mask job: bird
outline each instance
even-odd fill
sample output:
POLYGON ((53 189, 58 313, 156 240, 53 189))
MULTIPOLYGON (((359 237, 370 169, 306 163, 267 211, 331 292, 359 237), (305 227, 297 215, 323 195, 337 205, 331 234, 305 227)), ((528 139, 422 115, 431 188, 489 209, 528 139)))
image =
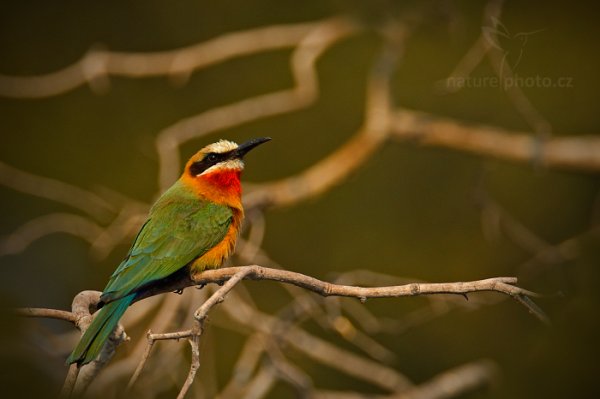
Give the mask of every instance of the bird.
POLYGON ((272 139, 267 136, 250 140, 240 145, 228 140, 222 140, 206 146, 189 159, 180 178, 162 194, 150 209, 147 219, 140 229, 124 259, 111 276, 100 298, 97 313, 65 363, 81 366, 96 359, 110 335, 127 309, 145 290, 161 284, 179 273, 194 274, 208 269, 220 267, 233 252, 244 214, 241 198, 241 173, 244 168, 243 158, 249 151, 272 139))

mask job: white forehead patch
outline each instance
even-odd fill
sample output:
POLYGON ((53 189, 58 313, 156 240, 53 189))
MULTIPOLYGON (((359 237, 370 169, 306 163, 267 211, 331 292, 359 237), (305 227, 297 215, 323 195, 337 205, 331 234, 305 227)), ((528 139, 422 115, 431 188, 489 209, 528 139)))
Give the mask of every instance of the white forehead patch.
POLYGON ((212 173, 218 171, 227 170, 242 171, 244 168, 244 162, 240 159, 229 159, 231 160, 224 161, 210 167, 198 175, 196 176, 200 176, 212 173))
POLYGON ((202 149, 202 152, 207 153, 211 152, 216 153, 224 153, 238 148, 238 144, 234 142, 226 140, 221 140, 217 142, 209 145, 208 145, 202 149))

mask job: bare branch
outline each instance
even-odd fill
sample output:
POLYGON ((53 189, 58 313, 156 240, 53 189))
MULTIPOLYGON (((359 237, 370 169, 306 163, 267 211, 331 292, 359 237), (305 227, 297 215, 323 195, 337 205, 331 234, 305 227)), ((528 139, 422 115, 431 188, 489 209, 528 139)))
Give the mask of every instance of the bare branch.
POLYGON ((250 381, 253 372, 257 367, 262 356, 266 349, 266 335, 260 332, 256 332, 248 337, 234 366, 230 380, 219 394, 218 397, 222 399, 231 398, 237 398, 241 396, 241 392, 246 384, 250 381))
POLYGON ((204 285, 210 283, 223 283, 241 271, 246 272, 246 279, 257 280, 269 280, 292 284, 309 290, 324 296, 340 296, 353 297, 361 299, 374 298, 412 296, 438 294, 464 294, 473 292, 492 291, 512 296, 521 295, 539 297, 536 293, 515 286, 517 279, 513 277, 500 277, 468 282, 440 283, 414 283, 396 286, 382 287, 359 287, 334 284, 322 281, 306 275, 290 271, 268 268, 256 265, 232 267, 204 271, 191 277, 195 285, 204 285))
POLYGON ((198 322, 203 323, 207 316, 209 311, 216 305, 224 301, 225 297, 233 287, 237 284, 242 280, 252 273, 252 269, 240 269, 232 275, 230 279, 224 284, 205 302, 196 310, 194 317, 198 322))
POLYGON ((395 34, 385 45, 372 69, 368 83, 364 126, 345 144, 327 157, 301 173, 278 181, 257 186, 245 198, 245 205, 249 208, 272 206, 286 206, 306 199, 315 197, 339 183, 367 161, 378 148, 383 144, 389 133, 389 126, 391 121, 392 101, 389 87, 393 71, 402 55, 403 47, 407 34, 406 28, 402 26, 396 29, 395 34))
POLYGON ((307 374, 288 360, 284 355, 280 347, 274 343, 270 343, 267 347, 267 354, 269 355, 269 359, 274 370, 282 380, 286 381, 296 389, 299 397, 305 397, 313 389, 313 381, 307 374))
POLYGON ((490 156, 504 160, 533 163, 538 162, 543 166, 571 169, 594 172, 600 171, 600 138, 592 135, 586 136, 571 136, 553 137, 542 140, 527 132, 506 130, 501 128, 483 125, 469 125, 454 119, 439 117, 428 113, 402 109, 395 113, 392 124, 392 133, 396 138, 404 141, 412 139, 423 145, 445 147, 484 156, 490 156))
MULTIPOLYGON (((159 340, 177 340, 181 339, 186 338, 192 339, 196 333, 191 329, 169 333, 155 334, 148 330, 147 339, 147 345, 143 355, 138 365, 127 386, 127 390, 131 390, 133 386, 138 379, 149 357, 155 342, 159 340)), ((194 345, 191 341, 192 347, 192 353, 194 353, 194 345)))
MULTIPOLYGON (((120 326, 111 336, 98 358, 81 368, 74 364, 70 366, 60 394, 61 398, 68 398, 73 394, 80 395, 113 355, 116 348, 121 342, 128 339, 121 326, 120 326)), ((74 297, 71 312, 53 309, 35 308, 22 308, 16 310, 18 314, 28 317, 43 317, 64 320, 74 323, 80 329, 82 333, 88 328, 93 318, 91 312, 95 307, 99 300, 101 293, 96 291, 83 291, 74 297)))
POLYGON ((482 360, 457 367, 444 372, 436 376, 430 380, 404 393, 390 397, 390 399, 444 399, 451 398, 466 393, 483 386, 488 385, 494 380, 498 372, 495 364, 487 360, 482 360))
POLYGON ((288 345, 312 359, 320 363, 341 371, 350 376, 356 378, 375 384, 375 385, 392 392, 399 392, 405 390, 413 385, 409 379, 394 369, 342 349, 336 345, 320 339, 299 328, 290 328, 281 333, 281 338, 288 345))
POLYGON ((435 86, 440 93, 444 94, 457 92, 463 87, 460 85, 454 84, 455 81, 460 81, 468 77, 485 58, 490 46, 489 41, 482 35, 478 37, 478 38, 452 71, 447 78, 436 82, 435 86))
POLYGON ((49 318, 68 321, 76 325, 78 317, 71 312, 60 310, 55 309, 39 308, 19 308, 15 310, 17 314, 23 316, 28 317, 45 318, 49 318))
POLYGON ((478 388, 488 385, 494 381, 498 372, 495 364, 487 360, 482 360, 457 367, 444 372, 436 376, 430 380, 418 386, 398 394, 390 395, 376 395, 342 391, 334 391, 320 390, 315 392, 311 395, 311 399, 447 399, 470 392, 478 388))
POLYGON ((527 308, 530 314, 534 315, 537 319, 546 324, 550 324, 550 320, 546 314, 528 297, 523 295, 516 295, 514 298, 520 303, 527 308))
POLYGON ((189 372, 184 384, 181 389, 176 399, 183 399, 185 396, 191 385, 194 380, 196 373, 200 366, 199 342, 200 336, 199 334, 193 334, 189 340, 191 348, 192 354, 192 360, 190 366, 189 372))
POLYGON ((154 344, 155 340, 152 336, 151 330, 149 330, 147 334, 147 345, 141 360, 140 361, 131 378, 128 383, 127 387, 127 391, 130 391, 135 383, 139 377, 149 357, 154 344))
POLYGON ((71 207, 82 211, 99 220, 104 220, 111 216, 115 211, 114 207, 102 198, 95 194, 64 182, 54 179, 33 174, 8 165, 0 161, 0 184, 20 192, 39 197, 67 205, 71 207))
POLYGON ((59 397, 62 399, 67 399, 72 395, 74 386, 75 386, 79 374, 80 368, 75 364, 70 364, 65 380, 60 392, 59 397))
POLYGON ((244 399, 259 399, 264 397, 273 387, 277 380, 275 371, 273 367, 263 366, 258 371, 252 380, 250 380, 244 392, 244 399))
POLYGON ((159 184, 161 191, 167 188, 176 179, 180 169, 179 146, 189 140, 219 130, 230 128, 259 119, 300 109, 310 105, 318 96, 318 83, 316 67, 316 62, 321 55, 336 42, 358 31, 356 26, 346 19, 340 18, 334 18, 311 25, 302 37, 297 39, 297 46, 291 58, 291 67, 295 85, 290 89, 274 92, 243 100, 239 102, 212 109, 202 113, 179 121, 159 133, 156 142, 160 165, 159 178, 159 184))
MULTIPOLYGON (((310 317, 334 331, 380 362, 392 354, 359 329, 383 331, 384 325, 356 301, 324 301, 304 290, 327 296, 351 297, 359 299, 443 294, 464 295, 473 292, 498 292, 517 300, 542 322, 549 320, 531 298, 539 295, 516 286, 517 278, 501 277, 469 282, 439 283, 416 282, 387 286, 369 282, 371 287, 329 283, 295 272, 252 265, 205 271, 194 276, 182 275, 139 294, 136 301, 164 292, 210 283, 224 284, 195 311, 191 329, 157 334, 148 330, 147 341, 138 342, 130 357, 115 363, 99 378, 95 378, 114 353, 117 345, 128 338, 119 326, 97 360, 79 369, 71 365, 63 389, 63 395, 82 394, 94 378, 102 389, 135 369, 127 387, 132 388, 145 368, 149 380, 160 367, 148 361, 156 341, 187 339, 191 347, 192 361, 178 396, 183 399, 192 385, 200 365, 199 344, 206 316, 243 279, 277 281, 284 284, 295 300, 276 317, 259 312, 250 297, 231 293, 224 307, 231 320, 251 332, 232 378, 223 391, 223 397, 262 398, 280 380, 295 386, 299 394, 319 398, 366 398, 363 394, 315 391, 309 376, 286 360, 281 348, 291 348, 314 361, 370 383, 391 393, 380 398, 446 398, 488 384, 494 369, 489 363, 473 363, 447 372, 418 387, 398 371, 305 332, 298 324, 310 317), (352 302, 354 318, 366 318, 355 325, 342 311, 352 302)), ((402 24, 380 30, 384 45, 368 77, 363 124, 347 143, 301 173, 273 182, 254 186, 244 200, 249 217, 254 213, 255 221, 241 257, 268 259, 261 247, 265 229, 262 207, 290 205, 328 191, 366 163, 391 137, 401 141, 413 139, 419 143, 520 162, 540 163, 546 166, 600 172, 600 139, 591 136, 545 137, 551 127, 518 88, 507 95, 537 134, 463 123, 425 113, 394 107, 390 82, 410 31, 402 24)), ((141 54, 92 49, 79 62, 52 74, 27 77, 0 76, 0 95, 37 98, 61 94, 87 83, 94 92, 108 88, 110 76, 142 77, 165 76, 183 85, 197 69, 236 57, 285 48, 294 48, 290 61, 294 86, 222 106, 181 120, 161 131, 155 141, 159 156, 159 183, 162 191, 176 178, 180 168, 180 145, 212 132, 308 107, 320 97, 316 62, 330 47, 362 29, 345 18, 334 18, 312 23, 281 25, 227 34, 190 47, 169 51, 141 54)), ((58 230, 78 235, 91 243, 91 253, 101 257, 136 229, 146 211, 132 200, 115 205, 94 194, 48 178, 35 176, 0 163, 0 184, 71 206, 103 222, 111 218, 110 225, 102 227, 89 218, 73 215, 51 215, 27 223, 1 243, 0 256, 22 250, 35 239, 58 230)), ((17 313, 30 317, 46 317, 70 321, 84 332, 90 322, 100 293, 88 291, 75 297, 72 312, 32 308, 20 309, 17 313)), ((151 322, 158 331, 170 329, 173 320, 195 309, 199 296, 156 302, 137 314, 137 322, 159 307, 151 322)), ((503 66, 483 34, 453 73, 468 75, 487 53, 499 76, 504 73, 503 66)), ((407 315, 404 326, 418 323, 452 309, 446 299, 433 301, 426 314, 418 310, 407 315)), ((176 376, 184 358, 179 346, 160 352, 167 361, 160 365, 176 376)), ((500 16, 502 0, 491 0, 486 8, 486 18, 500 16)), ((543 253, 551 248, 525 236, 528 246, 543 253)), ((251 259, 243 262, 266 264, 261 260, 251 259)), ((458 296, 450 304, 458 303, 458 296)))
POLYGON ((484 10, 484 26, 482 32, 471 47, 458 63, 446 79, 436 82, 436 87, 443 93, 451 93, 459 91, 462 87, 461 85, 452 84, 453 81, 467 78, 485 58, 487 54, 492 46, 490 38, 487 35, 489 24, 493 18, 498 19, 502 11, 504 0, 490 0, 487 4, 484 10))
MULTIPOLYGON (((204 320, 212 308, 223 301, 231 289, 243 279, 262 280, 271 280, 295 285, 326 296, 338 296, 355 297, 363 301, 369 298, 394 297, 439 294, 461 294, 486 291, 500 292, 515 298, 541 319, 545 318, 539 309, 528 297, 535 297, 537 294, 515 286, 516 278, 503 277, 467 282, 443 283, 415 283, 385 287, 361 287, 333 284, 298 273, 254 265, 208 270, 193 276, 188 282, 200 285, 211 283, 223 284, 195 313, 195 323, 191 330, 161 334, 149 333, 147 349, 129 385, 133 386, 147 360, 155 340, 190 338, 193 359, 186 381, 178 397, 183 397, 191 385, 200 364, 199 358, 196 354, 204 320)), ((366 364, 357 356, 344 353, 334 346, 314 339, 308 334, 297 328, 289 327, 282 336, 289 344, 304 351, 311 356, 326 364, 332 359, 336 359, 335 363, 350 375, 365 369, 374 367, 381 368, 376 373, 385 387, 395 392, 411 383, 398 380, 398 375, 387 373, 385 367, 375 364, 366 364)), ((116 346, 126 338, 122 331, 117 331, 98 359, 83 367, 73 393, 81 394, 93 378, 106 363, 114 353, 116 346)), ((91 321, 90 309, 98 302, 99 293, 94 291, 85 291, 77 295, 73 303, 73 315, 77 315, 74 322, 84 331, 91 321)), ((267 329, 263 333, 271 333, 269 326, 273 326, 273 321, 259 320, 255 314, 253 322, 267 329)), ((51 312, 23 310, 26 315, 56 314, 51 312)), ((67 317, 59 312, 61 318, 67 317)))
POLYGON ((98 225, 88 218, 74 214, 66 213, 52 213, 32 219, 22 225, 12 233, 0 239, 0 256, 19 253, 25 251, 29 245, 41 238, 54 233, 66 233, 80 238, 91 244, 102 234, 103 229, 98 225))
POLYGON ((244 269, 235 274, 201 305, 196 311, 194 315, 195 321, 193 327, 189 330, 179 331, 170 333, 154 334, 149 331, 147 337, 148 341, 146 349, 133 375, 128 384, 128 389, 131 389, 137 380, 149 357, 152 348, 156 340, 178 340, 184 338, 188 338, 191 346, 192 354, 192 362, 185 382, 178 395, 178 399, 182 399, 186 394, 190 387, 200 366, 199 349, 199 340, 203 330, 203 324, 209 312, 213 307, 222 302, 234 286, 250 273, 251 269, 244 269))
POLYGON ((97 48, 93 48, 79 61, 61 70, 43 75, 19 77, 15 76, 0 75, 0 95, 5 97, 24 98, 40 98, 54 96, 70 91, 87 83, 92 84, 100 79, 105 79, 109 76, 122 76, 132 78, 141 78, 157 76, 172 76, 185 81, 194 70, 225 61, 237 57, 295 46, 309 32, 319 24, 314 22, 263 27, 240 32, 229 33, 192 46, 174 50, 150 53, 114 52, 97 48))
POLYGON ((357 355, 304 331, 299 327, 292 325, 281 326, 281 321, 274 317, 266 314, 255 309, 243 300, 231 296, 224 304, 224 308, 229 316, 243 326, 262 333, 268 336, 272 336, 275 341, 281 341, 291 348, 319 363, 337 370, 355 378, 365 381, 390 392, 401 392, 412 386, 411 382, 398 371, 357 355))
POLYGON ((205 302, 197 309, 194 315, 195 321, 189 341, 191 346, 192 354, 192 360, 187 378, 176 399, 183 399, 190 387, 200 366, 199 345, 199 340, 203 330, 203 325, 207 316, 209 311, 216 305, 224 301, 225 297, 244 277, 251 272, 248 270, 242 270, 237 273, 221 287, 205 302))
MULTIPOLYGON (((297 327, 286 324, 282 326, 281 320, 263 313, 253 308, 248 301, 230 295, 229 300, 225 302, 225 310, 231 318, 241 324, 276 340, 283 340, 286 344, 316 361, 360 379, 364 380, 391 391, 397 391, 412 385, 408 379, 394 369, 382 365, 338 347, 308 333, 297 327)), ((239 392, 239 384, 235 383, 228 386, 226 392, 232 397, 238 397, 234 392, 239 392)), ((184 285, 178 287, 193 285, 193 281, 188 279, 183 281, 184 285)), ((151 295, 156 295, 158 291, 153 291, 151 295)), ((177 286, 172 284, 172 288, 177 286)))

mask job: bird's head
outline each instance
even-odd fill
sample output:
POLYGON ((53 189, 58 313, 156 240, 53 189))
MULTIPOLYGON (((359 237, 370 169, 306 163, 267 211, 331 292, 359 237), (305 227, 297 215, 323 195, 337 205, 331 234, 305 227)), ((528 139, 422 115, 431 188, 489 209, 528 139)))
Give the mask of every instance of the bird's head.
POLYGON ((241 192, 240 176, 244 166, 243 158, 250 150, 272 139, 265 137, 250 140, 239 145, 231 141, 222 140, 204 147, 190 158, 186 165, 181 179, 204 196, 214 201, 227 203, 236 198, 239 199, 241 192))

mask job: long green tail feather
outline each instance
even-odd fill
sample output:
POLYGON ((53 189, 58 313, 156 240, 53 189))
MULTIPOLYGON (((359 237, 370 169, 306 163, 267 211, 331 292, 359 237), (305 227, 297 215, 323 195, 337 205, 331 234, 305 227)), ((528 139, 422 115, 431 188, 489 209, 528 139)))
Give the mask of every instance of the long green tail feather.
POLYGON ((85 364, 95 359, 99 354, 105 343, 116 326, 118 322, 135 297, 135 293, 127 296, 103 306, 81 338, 79 342, 67 360, 67 364, 76 363, 85 364))

